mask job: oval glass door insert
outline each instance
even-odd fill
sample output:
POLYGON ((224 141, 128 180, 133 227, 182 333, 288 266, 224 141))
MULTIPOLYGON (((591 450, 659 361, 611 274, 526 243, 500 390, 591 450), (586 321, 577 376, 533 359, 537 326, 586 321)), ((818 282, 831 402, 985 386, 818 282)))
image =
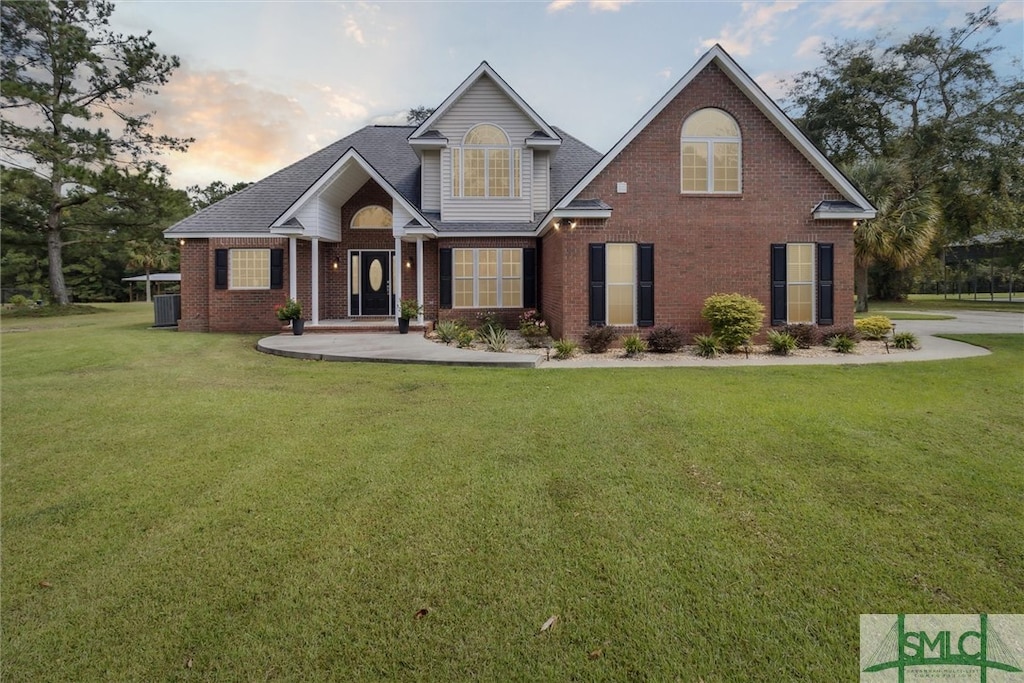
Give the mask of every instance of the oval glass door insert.
POLYGON ((369 282, 370 286, 373 291, 380 291, 383 281, 383 269, 381 261, 378 259, 374 259, 369 266, 369 282))

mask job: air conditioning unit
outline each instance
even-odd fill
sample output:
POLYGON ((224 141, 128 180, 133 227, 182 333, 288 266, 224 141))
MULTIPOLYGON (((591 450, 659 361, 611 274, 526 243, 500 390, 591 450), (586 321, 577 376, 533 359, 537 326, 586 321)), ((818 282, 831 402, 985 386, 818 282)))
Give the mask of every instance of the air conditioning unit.
POLYGON ((154 309, 154 327, 176 327, 181 314, 181 301, 180 294, 168 294, 166 295, 156 295, 153 297, 154 309))

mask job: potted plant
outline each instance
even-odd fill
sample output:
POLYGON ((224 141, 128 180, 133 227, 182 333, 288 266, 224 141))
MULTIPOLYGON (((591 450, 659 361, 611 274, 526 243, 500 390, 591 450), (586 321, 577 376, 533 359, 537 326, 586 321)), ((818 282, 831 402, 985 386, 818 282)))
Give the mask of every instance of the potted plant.
POLYGON ((301 305, 295 299, 287 298, 284 304, 275 307, 275 313, 278 319, 283 322, 290 323, 294 335, 301 335, 304 330, 304 321, 301 317, 302 313, 301 305))
POLYGON ((399 334, 407 334, 409 329, 409 321, 413 318, 419 316, 422 310, 422 306, 414 299, 406 299, 399 302, 399 334))

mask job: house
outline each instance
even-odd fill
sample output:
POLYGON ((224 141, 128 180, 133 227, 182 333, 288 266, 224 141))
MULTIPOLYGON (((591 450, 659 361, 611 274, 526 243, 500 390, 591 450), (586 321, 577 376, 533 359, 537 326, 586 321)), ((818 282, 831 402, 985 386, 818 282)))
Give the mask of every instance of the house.
POLYGON ((273 308, 290 295, 302 303, 308 331, 334 328, 344 321, 394 321, 397 301, 414 297, 423 307, 422 320, 473 319, 483 311, 495 311, 512 327, 524 309, 539 308, 555 337, 580 337, 590 325, 613 325, 628 329, 670 325, 687 335, 708 330, 700 314, 705 297, 718 292, 740 292, 760 299, 771 313, 766 323, 852 324, 853 316, 853 224, 876 213, 867 199, 838 171, 720 46, 713 47, 604 156, 542 118, 485 61, 418 126, 369 126, 170 227, 164 235, 181 243, 181 331, 279 331, 273 308))

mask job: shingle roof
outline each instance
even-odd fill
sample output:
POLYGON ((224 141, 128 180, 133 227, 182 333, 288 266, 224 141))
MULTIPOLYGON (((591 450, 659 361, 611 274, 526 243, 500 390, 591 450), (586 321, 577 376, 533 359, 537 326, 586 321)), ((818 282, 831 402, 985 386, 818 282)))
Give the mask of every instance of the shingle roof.
POLYGON ((270 225, 351 148, 356 148, 371 165, 413 205, 420 206, 420 161, 406 140, 414 126, 368 126, 316 152, 179 222, 165 232, 171 235, 186 235, 190 233, 238 233, 269 232, 270 225))
MULTIPOLYGON (((283 169, 181 221, 164 232, 170 236, 186 236, 190 234, 220 234, 269 232, 271 225, 350 149, 354 148, 390 184, 413 206, 420 207, 420 160, 407 139, 414 126, 368 126, 283 169)), ((560 130, 555 129, 564 141, 551 164, 551 205, 561 198, 601 157, 600 153, 560 130)), ((439 214, 425 215, 438 230, 469 232, 528 232, 536 227, 540 214, 530 223, 441 223, 439 214)))

